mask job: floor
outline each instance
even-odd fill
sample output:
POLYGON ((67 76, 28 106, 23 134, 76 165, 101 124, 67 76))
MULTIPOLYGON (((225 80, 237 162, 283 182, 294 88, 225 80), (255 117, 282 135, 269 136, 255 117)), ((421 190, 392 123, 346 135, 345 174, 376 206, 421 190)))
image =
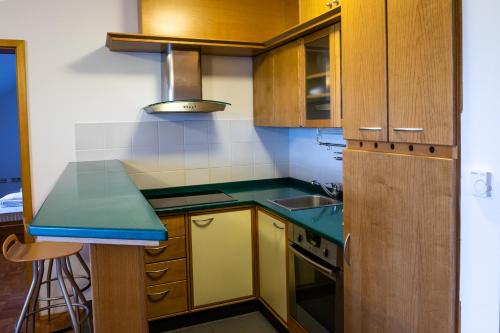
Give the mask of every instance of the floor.
POLYGON ((228 318, 210 322, 203 324, 175 330, 171 331, 167 333, 278 333, 259 311, 247 314, 228 318))
MULTIPOLYGON (((11 332, 19 314, 28 288, 28 278, 26 270, 26 265, 22 264, 14 263, 7 261, 0 252, 0 332, 11 332)), ((4 239, 0 239, 1 243, 4 239)))
MULTIPOLYGON (((28 276, 27 265, 20 263, 13 263, 6 260, 0 250, 0 332, 12 332, 19 315, 27 293, 30 280, 30 276, 28 276)), ((70 324, 69 319, 65 314, 58 316, 54 316, 53 320, 49 323, 44 320, 37 320, 36 327, 36 333, 42 333, 51 332, 58 329, 66 327, 70 324)), ((0 246, 3 242, 3 237, 0 237, 0 246)))

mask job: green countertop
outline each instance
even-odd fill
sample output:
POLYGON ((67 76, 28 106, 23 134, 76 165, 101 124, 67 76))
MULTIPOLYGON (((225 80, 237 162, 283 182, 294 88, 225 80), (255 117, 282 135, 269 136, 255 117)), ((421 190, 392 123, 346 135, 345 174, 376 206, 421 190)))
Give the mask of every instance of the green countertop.
POLYGON ((139 240, 167 240, 167 232, 155 212, 130 179, 120 161, 109 161, 81 162, 69 163, 29 226, 29 233, 34 236, 44 236, 139 240))
POLYGON ((178 213, 217 208, 230 207, 245 205, 258 205, 292 222, 316 233, 340 246, 343 245, 343 205, 293 211, 289 211, 268 201, 272 199, 279 199, 310 194, 321 194, 318 188, 307 183, 290 178, 275 179, 203 185, 177 187, 158 190, 144 190, 143 193, 146 198, 150 199, 173 194, 205 192, 203 191, 219 190, 233 197, 235 201, 219 203, 187 206, 155 210, 160 214, 178 213))

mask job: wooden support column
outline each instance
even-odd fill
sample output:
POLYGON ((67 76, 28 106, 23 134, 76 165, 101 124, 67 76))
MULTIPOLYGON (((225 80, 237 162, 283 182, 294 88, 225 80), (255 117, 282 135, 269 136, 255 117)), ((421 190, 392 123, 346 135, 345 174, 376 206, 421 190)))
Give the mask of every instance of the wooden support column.
POLYGON ((91 244, 90 249, 93 307, 94 333, 125 332, 148 333, 148 328, 146 313, 146 304, 144 286, 144 251, 142 246, 110 245, 91 244))

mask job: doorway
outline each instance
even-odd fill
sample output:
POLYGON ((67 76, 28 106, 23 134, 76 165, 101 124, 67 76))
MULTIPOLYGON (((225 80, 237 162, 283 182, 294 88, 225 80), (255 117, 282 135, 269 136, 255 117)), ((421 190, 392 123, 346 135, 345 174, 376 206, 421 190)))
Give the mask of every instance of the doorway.
MULTIPOLYGON (((29 241, 25 235, 24 227, 32 220, 32 213, 28 125, 27 110, 25 56, 25 46, 24 41, 16 40, 0 40, 0 244, 2 244, 5 237, 13 233, 18 234, 18 238, 29 241)), ((8 262, 0 253, 0 279, 2 288, 0 288, 0 332, 11 331, 21 309, 27 290, 28 283, 29 269, 26 265, 8 262)))
POLYGON ((0 241, 8 234, 14 233, 24 236, 24 226, 31 221, 32 215, 28 128, 27 115, 24 41, 14 40, 0 40, 0 241))

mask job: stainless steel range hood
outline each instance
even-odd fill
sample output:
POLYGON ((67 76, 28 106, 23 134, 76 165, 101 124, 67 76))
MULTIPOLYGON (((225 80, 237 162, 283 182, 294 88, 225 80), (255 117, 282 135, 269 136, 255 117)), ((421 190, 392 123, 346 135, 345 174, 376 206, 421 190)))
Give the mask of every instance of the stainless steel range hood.
POLYGON ((162 53, 162 71, 161 75, 162 93, 162 102, 157 103, 146 106, 144 110, 149 113, 177 112, 188 113, 206 112, 223 111, 229 103, 202 99, 201 60, 199 51, 185 50, 174 50, 171 45, 168 45, 165 53, 162 53))

